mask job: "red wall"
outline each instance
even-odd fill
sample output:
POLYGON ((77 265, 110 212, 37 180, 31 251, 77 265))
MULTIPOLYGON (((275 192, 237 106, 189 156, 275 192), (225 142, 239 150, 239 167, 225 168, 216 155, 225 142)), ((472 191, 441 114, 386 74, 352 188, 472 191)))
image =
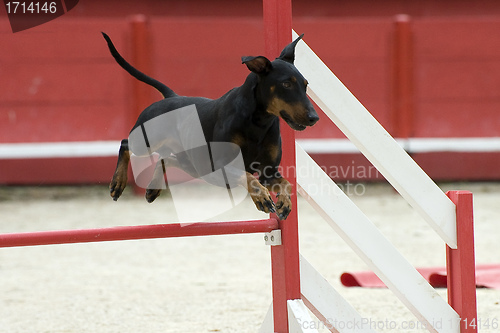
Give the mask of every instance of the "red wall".
POLYGON ((415 54, 415 121, 413 135, 419 137, 446 137, 455 136, 466 137, 477 136, 481 137, 500 136, 500 24, 500 17, 477 19, 466 18, 456 19, 431 19, 414 22, 415 54))
MULTIPOLYGON (((314 19, 319 18, 354 18, 390 17, 403 13, 416 17, 485 16, 500 15, 500 7, 496 0, 421 0, 417 1, 399 0, 355 0, 343 1, 321 0, 292 0, 294 18, 305 17, 314 19)), ((247 0, 243 1, 225 0, 144 0, 140 1, 134 0, 80 0, 78 4, 71 12, 71 16, 88 17, 124 17, 131 14, 138 13, 145 14, 149 16, 190 17, 253 17, 258 18, 262 17, 262 0, 247 0)))
MULTIPOLYGON (((132 1, 108 2, 82 2, 72 11, 58 20, 13 35, 6 19, 0 19, 0 143, 31 142, 119 140, 127 136, 134 116, 132 91, 135 83, 112 59, 101 36, 100 30, 108 33, 124 56, 134 62, 129 12, 151 12, 149 23, 150 39, 148 52, 151 62, 144 70, 167 84, 180 94, 199 95, 216 98, 231 88, 242 83, 248 72, 240 60, 241 55, 260 55, 264 49, 260 1, 241 8, 219 0, 215 2, 196 1, 178 2, 133 2, 139 9, 125 7, 132 1), (201 16, 185 16, 191 9, 201 16), (110 13, 110 17, 103 18, 99 13, 110 13)), ((442 17, 444 2, 424 1, 411 5, 403 1, 385 1, 386 7, 373 10, 372 14, 386 8, 383 16, 372 17, 361 1, 355 1, 349 6, 315 0, 307 7, 303 1, 294 1, 294 26, 296 31, 305 33, 305 40, 389 132, 395 133, 393 78, 394 13, 405 8, 416 14, 411 23, 411 37, 413 52, 412 84, 413 88, 410 133, 412 137, 500 137, 500 7, 493 1, 484 1, 485 6, 471 10, 478 12, 487 11, 498 16, 442 17), (363 17, 344 17, 355 12, 363 17)), ((0 160, 0 183, 67 183, 108 182, 114 169, 115 157, 91 159, 0 160)), ((441 179, 500 179, 500 168, 492 166, 500 161, 498 154, 466 155, 426 154, 413 156, 431 176, 441 179), (476 168, 477 163, 492 165, 484 170, 476 168)), ((335 126, 323 119, 311 130, 298 134, 299 138, 344 137, 335 126)), ((315 157, 324 164, 366 163, 357 156, 329 155, 315 157)), ((451 8, 460 14, 469 8, 459 1, 451 8)), ((159 98, 154 89, 145 88, 151 102, 159 98)))
POLYGON ((114 71, 114 60, 105 54, 104 44, 99 32, 104 30, 115 36, 117 45, 123 48, 124 33, 129 25, 124 20, 67 20, 63 18, 34 29, 14 34, 10 32, 5 20, 0 21, 1 52, 0 57, 0 143, 23 142, 110 140, 124 135, 125 117, 127 110, 125 97, 127 88, 126 76, 114 71))

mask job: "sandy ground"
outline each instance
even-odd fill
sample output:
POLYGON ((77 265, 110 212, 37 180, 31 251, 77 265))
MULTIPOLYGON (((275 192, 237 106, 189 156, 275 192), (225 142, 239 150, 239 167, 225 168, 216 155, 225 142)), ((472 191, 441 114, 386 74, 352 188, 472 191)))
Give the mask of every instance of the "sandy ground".
MULTIPOLYGON (((269 247, 264 245, 263 234, 241 235, 79 244, 0 249, 0 332, 257 332, 271 302, 271 281, 269 247)), ((75 187, 0 188, 0 233, 162 223, 175 222, 171 199, 164 197, 151 205, 127 191, 117 203, 112 201, 105 186, 75 187)), ((386 289, 344 288, 338 279, 344 271, 367 270, 366 266, 307 203, 300 198, 299 207, 301 253, 363 316, 373 322, 385 322, 396 328, 383 324, 376 331, 387 332, 424 332, 422 328, 400 329, 403 321, 417 323, 412 314, 386 289)), ((351 198, 414 266, 442 266, 445 262, 445 245, 403 199, 387 185, 361 185, 351 198)), ((442 189, 466 189, 474 192, 476 245, 476 263, 500 263, 500 184, 483 183, 443 184, 442 189)), ((480 332, 500 332, 500 290, 477 289, 480 332)), ((218 220, 265 218, 248 199, 234 209, 213 219, 218 220)), ((445 298, 446 290, 438 290, 445 298)))

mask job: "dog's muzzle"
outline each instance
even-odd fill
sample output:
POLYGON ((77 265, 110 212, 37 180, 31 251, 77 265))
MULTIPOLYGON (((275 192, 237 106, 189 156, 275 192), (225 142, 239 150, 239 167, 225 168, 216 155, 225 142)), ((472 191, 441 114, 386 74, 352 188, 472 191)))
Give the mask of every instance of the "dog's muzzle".
POLYGON ((280 111, 280 115, 283 120, 293 129, 297 131, 303 131, 308 126, 313 126, 319 119, 318 115, 317 114, 314 110, 308 112, 306 117, 304 117, 304 120, 299 123, 293 120, 291 116, 285 111, 284 110, 280 111))

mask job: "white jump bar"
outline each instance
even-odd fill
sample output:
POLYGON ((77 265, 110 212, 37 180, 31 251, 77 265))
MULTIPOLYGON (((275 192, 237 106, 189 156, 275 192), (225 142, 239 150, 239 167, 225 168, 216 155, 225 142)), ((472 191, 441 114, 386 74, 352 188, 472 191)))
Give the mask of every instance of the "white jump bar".
MULTIPOLYGON (((493 153, 500 152, 500 138, 496 137, 483 138, 421 138, 395 139, 398 144, 407 152, 411 154, 416 153, 451 152, 466 153, 493 153)), ((316 154, 354 153, 360 152, 353 143, 347 139, 315 138, 313 139, 298 139, 297 141, 303 148, 306 152, 316 154)))
MULTIPOLYGON (((120 141, 80 141, 78 142, 60 142, 18 143, 0 144, 0 159, 22 159, 47 158, 103 157, 116 156, 120 145, 120 141)), ((487 138, 422 138, 396 139, 399 145, 409 153, 454 152, 462 153, 493 153, 500 152, 500 138, 494 137, 487 138)), ((353 143, 347 139, 329 138, 314 138, 312 139, 297 139, 297 141, 304 149, 307 153, 317 154, 359 153, 359 151, 353 143)))
POLYGON ((28 143, 18 143, 0 144, 0 159, 26 159, 49 158, 64 158, 87 157, 98 157, 117 156, 120 145, 120 141, 85 141, 81 142, 62 142, 28 143))

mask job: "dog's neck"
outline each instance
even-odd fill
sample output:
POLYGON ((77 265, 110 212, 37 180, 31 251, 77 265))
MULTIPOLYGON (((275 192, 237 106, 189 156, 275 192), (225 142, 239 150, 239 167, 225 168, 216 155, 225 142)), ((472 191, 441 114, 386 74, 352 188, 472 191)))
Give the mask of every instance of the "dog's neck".
POLYGON ((267 108, 263 106, 260 107, 258 106, 252 115, 252 124, 264 130, 266 130, 270 128, 277 120, 279 124, 279 118, 267 112, 267 108))
POLYGON ((247 77, 243 85, 230 91, 228 96, 237 107, 238 117, 243 117, 244 121, 243 121, 241 130, 246 133, 247 138, 255 142, 260 142, 266 137, 268 132, 273 128, 276 129, 276 125, 279 132, 279 118, 271 114, 266 111, 267 107, 266 103, 260 98, 259 87, 259 79, 257 75, 251 72, 247 77))

